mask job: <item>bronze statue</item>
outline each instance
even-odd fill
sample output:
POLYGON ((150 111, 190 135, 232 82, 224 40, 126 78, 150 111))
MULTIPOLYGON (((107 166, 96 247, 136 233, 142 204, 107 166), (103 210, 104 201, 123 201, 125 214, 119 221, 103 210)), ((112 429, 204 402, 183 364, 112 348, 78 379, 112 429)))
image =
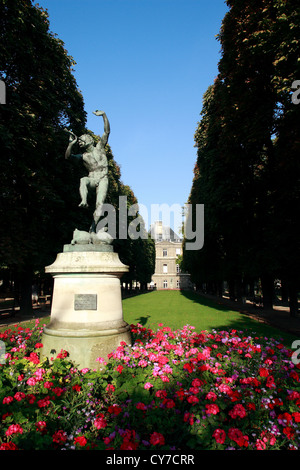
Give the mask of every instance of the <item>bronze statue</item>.
POLYGON ((84 134, 78 137, 71 131, 65 129, 70 135, 69 140, 69 144, 65 153, 65 157, 67 160, 70 156, 80 158, 82 159, 84 165, 89 172, 87 176, 81 178, 79 192, 80 192, 81 200, 79 207, 88 207, 87 198, 89 189, 96 189, 96 206, 93 215, 93 222, 89 232, 96 233, 96 228, 101 216, 102 207, 106 198, 108 186, 108 166, 105 148, 110 132, 110 124, 104 111, 96 111, 92 113, 98 116, 102 116, 104 121, 104 132, 98 143, 94 146, 94 140, 92 136, 88 134, 84 134), (83 153, 74 155, 71 152, 73 145, 77 142, 83 153))

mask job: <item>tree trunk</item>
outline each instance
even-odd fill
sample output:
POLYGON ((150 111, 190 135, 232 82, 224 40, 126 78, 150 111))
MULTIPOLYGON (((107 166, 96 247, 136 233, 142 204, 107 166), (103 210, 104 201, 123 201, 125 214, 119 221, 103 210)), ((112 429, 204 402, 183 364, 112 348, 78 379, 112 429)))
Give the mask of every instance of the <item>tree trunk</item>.
POLYGON ((263 298, 263 308, 266 309, 273 309, 274 286, 274 281, 272 277, 268 275, 265 275, 261 277, 262 288, 263 298))
POLYGON ((230 300, 234 301, 236 300, 235 289, 235 284, 234 280, 229 280, 228 283, 229 294, 230 300))
POLYGON ((288 282, 289 302, 290 313, 291 317, 296 317, 298 313, 298 285, 297 281, 294 281, 294 279, 290 279, 288 282))
POLYGON ((33 274, 31 270, 25 270, 27 271, 20 272, 19 275, 19 289, 20 297, 19 301, 20 307, 20 313, 23 315, 30 315, 32 312, 32 284, 33 274))
POLYGON ((285 279, 282 279, 281 282, 281 292, 282 302, 288 302, 288 287, 287 283, 285 279))

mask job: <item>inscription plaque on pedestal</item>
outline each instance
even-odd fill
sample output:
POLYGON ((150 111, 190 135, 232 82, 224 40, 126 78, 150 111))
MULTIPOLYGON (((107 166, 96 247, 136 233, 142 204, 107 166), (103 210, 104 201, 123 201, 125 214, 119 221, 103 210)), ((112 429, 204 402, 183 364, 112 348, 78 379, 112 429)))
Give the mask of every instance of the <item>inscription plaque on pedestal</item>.
POLYGON ((97 294, 75 294, 74 303, 74 310, 97 310, 97 294))

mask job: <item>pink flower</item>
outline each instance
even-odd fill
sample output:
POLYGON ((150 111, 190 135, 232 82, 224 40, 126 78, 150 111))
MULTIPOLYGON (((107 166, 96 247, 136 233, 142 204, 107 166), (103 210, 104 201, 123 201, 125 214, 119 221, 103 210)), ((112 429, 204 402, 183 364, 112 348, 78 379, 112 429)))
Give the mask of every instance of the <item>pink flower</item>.
POLYGON ((217 399, 217 395, 213 392, 208 392, 205 398, 205 399, 215 401, 217 399))
POLYGON ((255 447, 256 445, 257 450, 264 450, 266 449, 266 445, 262 440, 258 439, 256 441, 255 447))
POLYGON ((107 365, 107 363, 104 358, 100 357, 99 356, 96 360, 96 362, 99 362, 100 364, 107 365))
POLYGON ((144 386, 144 389, 149 389, 154 386, 149 382, 146 382, 144 386))
POLYGON ((18 424, 13 424, 11 425, 10 425, 6 432, 6 435, 9 436, 13 434, 17 434, 18 433, 22 434, 23 432, 23 431, 22 427, 18 424))
POLYGON ((105 414, 101 413, 97 415, 95 420, 93 424, 97 429, 101 429, 106 427, 107 425, 107 421, 105 420, 104 415, 105 414))
POLYGON ((27 381, 26 383, 30 386, 34 386, 37 382, 37 381, 34 377, 30 377, 27 381))
POLYGON ((147 367, 148 364, 146 360, 145 359, 141 359, 138 363, 138 366, 141 367, 147 367))

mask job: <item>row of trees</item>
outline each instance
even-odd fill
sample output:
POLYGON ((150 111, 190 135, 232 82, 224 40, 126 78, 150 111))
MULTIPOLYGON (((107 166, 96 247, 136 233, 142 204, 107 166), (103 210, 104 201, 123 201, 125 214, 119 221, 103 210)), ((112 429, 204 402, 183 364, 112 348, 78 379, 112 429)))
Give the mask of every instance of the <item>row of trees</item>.
MULTIPOLYGON (((30 0, 0 0, 0 78, 6 85, 6 105, 0 105, 0 219, 0 267, 3 280, 12 280, 19 297, 22 311, 31 310, 31 289, 34 275, 44 276, 44 267, 52 263, 64 244, 70 242, 75 227, 85 230, 91 225, 91 213, 78 210, 79 196, 78 192, 79 182, 84 170, 81 164, 64 159, 67 137, 63 127, 70 127, 78 136, 87 131, 83 99, 73 75, 74 60, 68 54, 62 41, 49 31, 48 15, 41 7, 33 5, 30 0)), ((151 240, 140 240, 136 243, 129 239, 117 245, 122 261, 131 267, 125 279, 128 283, 134 278, 142 283, 150 281, 154 266, 155 248, 151 240)), ((121 182, 120 170, 113 157, 111 149, 107 147, 109 166, 109 201, 117 207, 118 195, 127 195, 129 205, 137 202, 132 190, 121 182)))
POLYGON ((210 283, 218 293, 222 281, 228 281, 231 299, 242 295, 243 287, 259 279, 262 286, 264 307, 272 309, 274 279, 279 279, 288 291, 291 315, 296 315, 298 306, 299 272, 299 234, 297 228, 299 213, 299 186, 300 164, 299 115, 300 107, 292 98, 292 86, 296 79, 300 79, 299 47, 300 43, 300 11, 292 0, 228 0, 229 11, 225 15, 218 38, 221 45, 221 57, 218 67, 218 75, 204 95, 201 116, 195 135, 197 158, 189 201, 192 205, 205 204, 205 240, 203 249, 197 252, 184 250, 183 267, 192 274, 192 279, 198 287, 203 283, 210 283))

